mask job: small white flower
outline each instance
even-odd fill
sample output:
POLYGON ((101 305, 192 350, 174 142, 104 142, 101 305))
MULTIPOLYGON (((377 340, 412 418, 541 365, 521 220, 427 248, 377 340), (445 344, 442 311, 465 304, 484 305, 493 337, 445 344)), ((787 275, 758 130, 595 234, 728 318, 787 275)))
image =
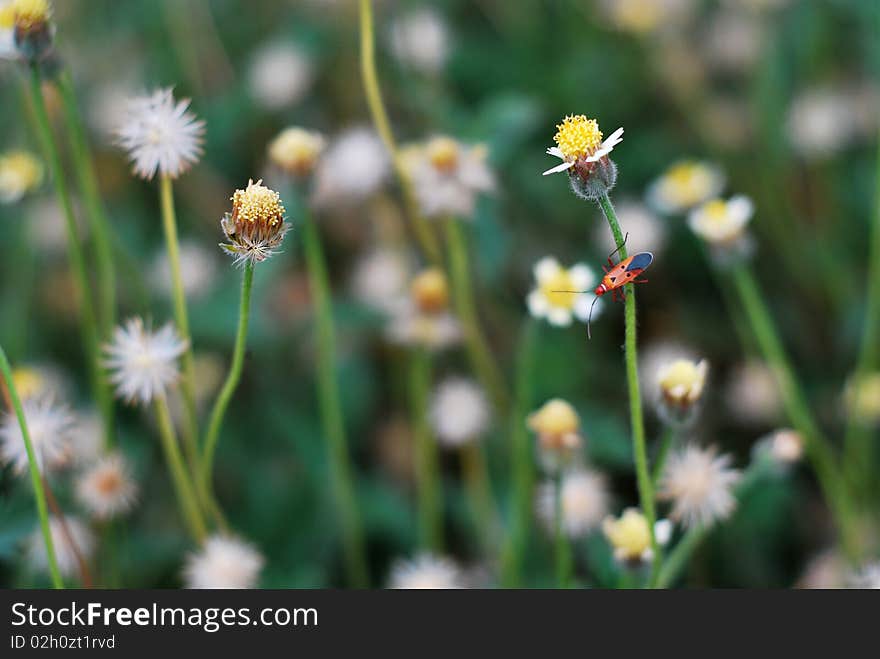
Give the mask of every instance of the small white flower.
POLYGON ((448 311, 437 313, 425 313, 409 300, 405 300, 398 308, 394 310, 386 328, 387 339, 393 343, 408 346, 420 346, 435 350, 441 350, 461 342, 462 329, 458 320, 448 311))
POLYGON ((595 119, 589 119, 584 115, 570 115, 565 117, 562 123, 557 125, 557 132, 554 138, 556 145, 547 149, 545 153, 560 158, 564 162, 542 173, 546 175, 566 171, 580 162, 585 166, 599 161, 609 155, 616 145, 621 142, 624 131, 622 127, 616 130, 603 141, 603 136, 595 119))
POLYGON ((416 197, 425 216, 434 218, 452 216, 462 219, 471 219, 474 213, 477 193, 493 191, 495 183, 493 175, 486 163, 486 150, 482 145, 473 146, 465 145, 449 137, 439 136, 431 139, 426 144, 410 147, 407 161, 416 197))
POLYGON ((292 106, 304 97, 311 85, 314 75, 311 59, 299 48, 286 42, 279 42, 262 47, 253 57, 248 72, 248 87, 255 100, 264 107, 270 110, 279 110, 292 106))
MULTIPOLYGON (((55 405, 51 397, 45 396, 37 398, 29 398, 22 401, 22 405, 29 435, 35 456, 36 466, 41 473, 58 469, 68 464, 72 456, 71 434, 75 423, 74 417, 66 407, 55 405)), ((20 426, 16 414, 6 414, 0 427, 0 455, 4 463, 10 464, 19 476, 29 471, 29 459, 20 426)))
POLYGON ((796 150, 804 157, 814 159, 831 156, 848 146, 854 136, 857 122, 856 106, 849 94, 844 90, 830 87, 817 87, 804 91, 795 98, 789 110, 786 128, 789 139, 796 150))
POLYGON ((117 133, 118 144, 127 151, 136 175, 145 179, 152 179, 158 170, 160 175, 176 178, 198 161, 202 151, 201 146, 205 124, 188 111, 189 99, 174 101, 171 88, 156 89, 151 95, 136 97, 130 100, 125 117, 117 133))
POLYGON ((320 158, 315 173, 315 201, 322 205, 357 203, 370 196, 382 186, 390 173, 390 161, 384 145, 373 130, 364 128, 355 128, 344 133, 333 141, 320 158))
POLYGON ((177 360, 187 349, 187 342, 180 338, 174 326, 169 323, 156 332, 145 326, 141 318, 131 318, 126 324, 115 328, 112 342, 104 347, 107 357, 103 364, 110 372, 110 380, 116 387, 117 395, 128 402, 138 402, 145 405, 150 403, 155 397, 164 395, 167 388, 177 380, 179 374, 177 360))
POLYGON ((81 504, 96 518, 101 520, 108 519, 127 512, 132 508, 137 497, 137 487, 132 478, 129 466, 123 456, 117 452, 102 457, 76 480, 76 495, 81 504))
POLYGON ((248 589, 256 586, 260 572, 264 564, 264 559, 253 545, 235 537, 215 535, 208 538, 201 549, 187 558, 183 573, 186 588, 197 589, 248 589))
POLYGON ((723 173, 715 165, 703 162, 686 160, 675 163, 659 178, 648 187, 647 198, 649 205, 657 211, 664 214, 676 214, 684 212, 708 200, 716 197, 721 193, 725 181, 723 173))
POLYGON ((751 219, 754 211, 753 203, 749 198, 738 194, 727 201, 720 199, 714 199, 691 211, 688 220, 690 228, 700 237, 707 241, 710 245, 718 247, 730 246, 743 236, 747 225, 751 219))
POLYGON ((735 368, 726 388, 725 395, 727 406, 736 419, 753 424, 765 424, 774 420, 778 417, 782 408, 781 394, 776 377, 771 369, 762 361, 752 360, 739 365, 735 368))
MULTIPOLYGON (((528 310, 534 318, 546 318, 550 324, 563 327, 571 324, 574 317, 584 322, 588 321, 591 305, 594 298, 592 289, 598 283, 595 275, 589 267, 583 264, 577 264, 568 269, 562 267, 555 258, 545 257, 536 263, 533 270, 537 286, 527 297, 528 310)), ((594 318, 601 312, 602 304, 600 300, 595 306, 593 313, 594 318)))
POLYGON ((736 502, 732 489, 741 477, 740 472, 729 467, 733 459, 728 455, 718 456, 714 449, 702 449, 694 445, 690 445, 670 456, 666 463, 659 487, 659 496, 673 501, 672 519, 680 520, 685 527, 709 526, 716 521, 725 519, 735 510, 736 502))
POLYGON ((384 247, 379 247, 360 258, 355 265, 351 278, 351 288, 355 297, 364 304, 386 313, 392 313, 401 305, 407 294, 407 288, 412 272, 411 261, 400 251, 384 247))
MULTIPOLYGON (((179 253, 180 273, 185 295, 189 299, 199 299, 209 292, 216 280, 217 264, 213 251, 205 248, 199 243, 185 240, 180 242, 179 253)), ((156 255, 153 261, 151 272, 151 281, 155 282, 160 292, 168 298, 172 298, 173 288, 172 275, 167 251, 163 247, 156 255)))
MULTIPOLYGON (((605 478, 601 473, 585 469, 577 469, 567 472, 562 478, 561 511, 562 527, 568 536, 574 538, 580 537, 599 526, 607 514, 609 505, 609 495, 605 478)), ((536 495, 536 512, 548 530, 552 531, 555 527, 556 513, 556 487, 554 483, 549 482, 540 486, 536 495)))
POLYGON ((442 17, 435 11, 428 8, 419 8, 395 20, 392 25, 390 36, 392 50, 397 59, 426 74, 435 74, 442 70, 448 56, 449 48, 449 37, 447 27, 442 17))
MULTIPOLYGON (((54 516, 50 517, 49 522, 50 533, 59 570, 62 576, 69 578, 79 575, 79 562, 77 558, 77 550, 84 561, 88 561, 95 551, 96 543, 93 533, 87 526, 74 516, 65 515, 63 526, 60 519, 54 516)), ((41 529, 37 527, 28 540, 27 547, 27 554, 29 561, 34 568, 43 572, 48 572, 49 567, 45 544, 41 529)))
POLYGON ((748 72, 761 56, 765 37, 761 22, 755 17, 736 10, 722 10, 713 17, 704 37, 704 46, 707 57, 711 63, 723 71, 738 72, 748 72))
POLYGON ((802 436, 795 430, 784 428, 775 431, 761 439, 755 445, 753 454, 765 453, 779 466, 791 465, 800 461, 804 453, 804 442, 802 436))
POLYGON ((658 374, 657 381, 664 401, 671 407, 683 409, 689 408, 699 401, 702 396, 708 373, 708 363, 704 358, 698 362, 686 359, 678 359, 662 366, 658 374))
POLYGON ((441 443, 450 447, 457 447, 479 439, 487 430, 491 420, 489 404, 484 392, 477 384, 470 380, 462 378, 449 378, 440 384, 434 392, 430 405, 430 420, 437 439, 441 443))
POLYGON ((462 573, 458 567, 451 559, 424 554, 418 556, 411 560, 399 560, 393 565, 389 582, 389 587, 393 589, 457 589, 463 587, 462 573))

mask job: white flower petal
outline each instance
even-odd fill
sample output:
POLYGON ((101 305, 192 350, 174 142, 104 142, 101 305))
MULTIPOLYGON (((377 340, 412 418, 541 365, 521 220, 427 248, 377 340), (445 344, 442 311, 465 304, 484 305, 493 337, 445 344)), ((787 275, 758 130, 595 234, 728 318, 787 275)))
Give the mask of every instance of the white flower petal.
POLYGON ((530 313, 533 317, 542 318, 547 315, 550 307, 549 303, 547 299, 540 290, 536 289, 527 295, 527 305, 530 313))
POLYGON ((604 307, 604 301, 601 299, 596 300, 595 306, 593 302, 596 296, 584 294, 577 297, 574 302, 572 309, 575 316, 582 322, 587 322, 590 318, 591 308, 592 306, 592 319, 596 319, 601 313, 604 307))
POLYGON ((584 264, 578 263, 571 267, 568 272, 575 290, 581 291, 585 291, 593 286, 595 282, 595 275, 591 268, 584 264))
POLYGON ((552 257, 544 257, 537 262, 532 270, 536 281, 541 284, 554 277, 559 273, 561 267, 558 261, 552 257))
POLYGON ((572 162, 565 162, 561 164, 548 170, 544 171, 542 175, 546 176, 550 174, 564 171, 572 167, 575 164, 572 162))
POLYGON ((547 314, 547 320, 553 325, 563 327, 571 326, 572 320, 572 315, 571 310, 563 307, 551 307, 547 314))

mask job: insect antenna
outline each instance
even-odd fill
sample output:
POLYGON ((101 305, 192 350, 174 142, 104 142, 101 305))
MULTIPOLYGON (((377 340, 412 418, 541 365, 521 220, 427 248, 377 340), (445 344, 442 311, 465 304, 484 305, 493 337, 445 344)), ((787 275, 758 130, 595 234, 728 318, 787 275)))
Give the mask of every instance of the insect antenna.
POLYGON ((619 252, 626 244, 628 237, 629 233, 627 231, 626 233, 623 241, 624 242, 608 255, 609 260, 610 260, 612 256, 619 252))
POLYGON ((591 304, 588 319, 588 339, 592 340, 591 339, 591 320, 593 309, 595 304, 599 298, 599 296, 595 296, 593 301, 591 304))

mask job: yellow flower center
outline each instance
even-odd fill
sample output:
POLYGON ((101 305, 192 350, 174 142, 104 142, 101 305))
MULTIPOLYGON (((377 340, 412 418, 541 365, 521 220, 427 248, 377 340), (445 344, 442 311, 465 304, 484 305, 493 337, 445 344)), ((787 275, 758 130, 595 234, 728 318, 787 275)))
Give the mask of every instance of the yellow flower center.
POLYGON ((411 284, 410 290, 414 302, 420 311, 428 313, 435 313, 443 311, 448 307, 449 299, 448 285, 445 276, 439 268, 430 268, 417 275, 411 284))
POLYGON ((613 546, 626 559, 638 559, 650 545, 650 533, 647 521, 644 515, 635 509, 628 509, 623 514, 620 519, 616 520, 611 519, 607 520, 603 527, 605 534, 613 546))
POLYGON ((96 488, 103 496, 113 496, 122 488, 123 481, 120 473, 114 469, 106 469, 97 476, 95 483, 96 488))
POLYGON ((426 144, 426 151, 428 159, 435 168, 441 171, 448 172, 453 170, 457 167, 459 159, 459 145, 457 141, 449 137, 442 136, 433 138, 426 144))
POLYGON ((566 401, 559 399, 554 399, 549 401, 537 411, 528 418, 528 425, 530 429, 542 435, 559 436, 578 432, 580 424, 579 416, 573 407, 566 401))
POLYGON ((551 305, 555 307, 572 308, 578 293, 571 291, 575 291, 572 279, 568 271, 561 267, 553 276, 546 279, 541 285, 541 292, 551 305))
POLYGON ((681 162, 671 167, 667 172, 667 176, 675 185, 682 186, 686 186, 690 185, 696 176, 699 168, 698 164, 690 162, 681 162))
POLYGON ((233 203, 233 214, 239 222, 257 222, 264 223, 270 226, 275 226, 283 221, 285 210, 281 202, 279 193, 262 185, 262 179, 255 182, 250 180, 246 190, 237 189, 231 199, 233 203))
POLYGON ((47 0, 14 0, 11 6, 15 24, 17 28, 26 30, 38 24, 44 23, 48 20, 50 12, 50 7, 47 0))
POLYGON ((313 168, 319 155, 324 148, 324 140, 321 135, 298 128, 288 128, 278 135, 269 146, 269 158, 276 165, 288 173, 298 175, 308 174, 313 168))
POLYGON ((5 181, 14 181, 16 185, 26 190, 34 188, 41 182, 43 174, 42 166, 39 160, 29 153, 24 151, 14 151, 0 156, 0 177, 5 181))
POLYGON ((710 222, 711 221, 714 225, 723 224, 727 219, 727 205, 725 201, 721 199, 716 199, 708 202, 703 206, 703 211, 710 222))
POLYGON ((14 7, 10 4, 6 5, 0 6, 0 30, 7 30, 12 28, 14 24, 15 14, 14 7))
POLYGON ((13 370, 12 376, 15 387, 18 394, 21 399, 27 399, 37 394, 42 391, 45 384, 43 377, 39 372, 33 369, 25 368, 18 368, 13 370))
POLYGON ((596 150, 602 142, 603 135, 595 119, 587 119, 585 115, 570 115, 565 117, 562 123, 556 126, 557 132, 554 137, 555 142, 566 159, 574 159, 584 155, 590 154, 596 150))

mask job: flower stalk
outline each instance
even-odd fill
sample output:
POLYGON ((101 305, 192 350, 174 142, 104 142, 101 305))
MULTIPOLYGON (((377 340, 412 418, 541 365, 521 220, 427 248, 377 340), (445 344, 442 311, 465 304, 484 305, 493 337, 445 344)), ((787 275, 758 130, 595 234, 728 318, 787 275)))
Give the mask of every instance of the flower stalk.
POLYGON ((485 451, 486 447, 481 442, 473 441, 462 446, 460 450, 460 458, 465 486, 470 500, 476 534, 479 538, 487 555, 494 554, 497 535, 497 521, 485 451))
POLYGON ((419 544, 422 549, 437 553, 442 552, 444 545, 442 499, 440 476, 438 462, 438 444, 432 435, 428 415, 428 404, 431 382, 431 355, 426 349, 416 349, 411 352, 408 379, 411 411, 413 422, 413 431, 419 535, 419 544))

